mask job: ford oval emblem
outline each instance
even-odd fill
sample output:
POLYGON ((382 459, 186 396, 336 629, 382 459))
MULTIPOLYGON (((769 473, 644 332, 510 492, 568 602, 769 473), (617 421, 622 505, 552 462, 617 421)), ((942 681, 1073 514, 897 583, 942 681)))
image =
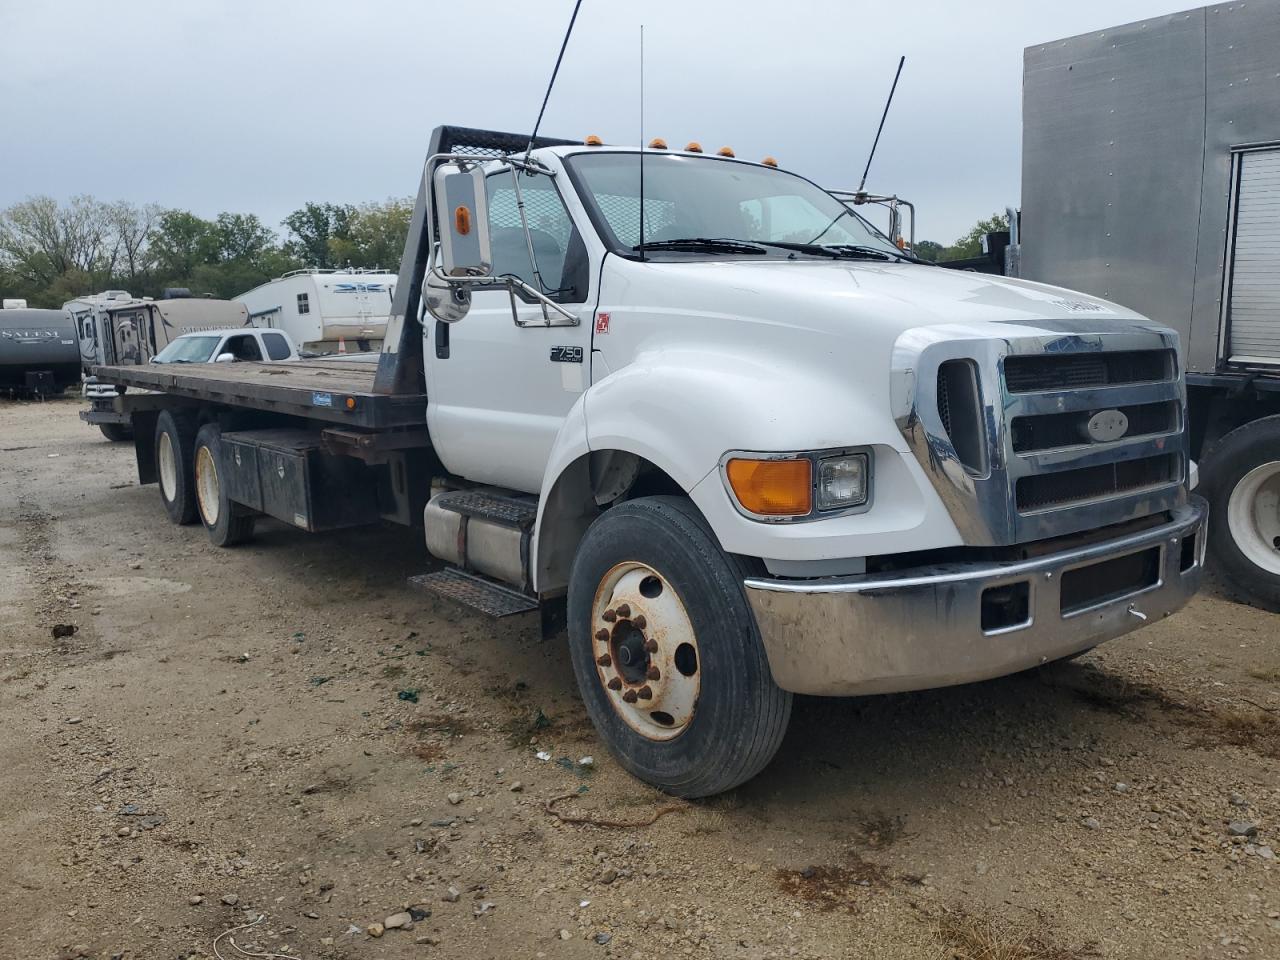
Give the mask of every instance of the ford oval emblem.
POLYGON ((1096 413, 1087 423, 1087 432, 1090 439, 1095 442, 1109 442, 1121 439, 1126 435, 1129 425, 1128 417, 1121 410, 1109 409, 1096 413))

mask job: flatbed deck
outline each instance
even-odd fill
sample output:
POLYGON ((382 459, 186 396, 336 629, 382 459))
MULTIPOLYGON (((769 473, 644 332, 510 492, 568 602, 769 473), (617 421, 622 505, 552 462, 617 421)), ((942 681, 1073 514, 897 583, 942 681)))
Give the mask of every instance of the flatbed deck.
MULTIPOLYGON (((213 364, 162 364, 94 367, 93 372, 100 381, 128 388, 161 392, 167 395, 296 416, 368 429, 426 426, 426 396, 422 393, 390 395, 373 392, 377 364, 357 361, 305 360, 280 363, 241 362, 213 364)), ((123 408, 129 407, 128 392, 116 402, 123 408)))

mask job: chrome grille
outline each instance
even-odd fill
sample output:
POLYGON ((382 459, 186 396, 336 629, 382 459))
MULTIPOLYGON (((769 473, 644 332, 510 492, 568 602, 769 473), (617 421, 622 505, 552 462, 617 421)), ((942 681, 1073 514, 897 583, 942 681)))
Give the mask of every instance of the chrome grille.
POLYGON ((1170 379, 1175 374, 1175 359, 1171 350, 1154 350, 1105 353, 1061 354, 1010 356, 1005 360, 1005 380, 1009 393, 1021 393, 1160 381, 1170 379))
POLYGON ((1022 477, 1016 481, 1016 506, 1021 513, 1082 503, 1168 484, 1181 477, 1181 457, 1175 453, 1158 456, 1022 477))
POLYGON ((958 337, 950 330, 910 331, 895 345, 894 370, 914 390, 897 415, 900 428, 967 544, 1007 545, 1062 536, 1171 510, 1186 501, 1185 393, 1177 362, 1175 333, 1146 322, 1116 319, 1099 331, 1055 330, 1061 322, 1045 323, 1043 333, 1012 338, 992 336, 996 323, 975 328, 970 337, 958 337), (977 397, 977 406, 961 411, 960 396, 977 397), (972 370, 970 382, 957 374, 972 370))
MULTIPOLYGON (((1035 452, 1091 443, 1087 430, 1089 420, 1098 410, 1086 410, 1012 418, 1010 425, 1012 447, 1015 453, 1035 452)), ((1179 425, 1179 411, 1177 403, 1172 400, 1154 403, 1114 407, 1125 415, 1129 424, 1127 437, 1140 437, 1178 431, 1179 425)))

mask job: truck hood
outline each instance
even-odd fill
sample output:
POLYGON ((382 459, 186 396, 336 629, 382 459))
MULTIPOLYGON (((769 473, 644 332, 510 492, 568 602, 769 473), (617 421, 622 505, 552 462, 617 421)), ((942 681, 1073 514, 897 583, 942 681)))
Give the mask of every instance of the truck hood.
MULTIPOLYGON (((1096 325, 1114 331, 1117 321, 1155 326, 1133 310, 1090 295, 1040 283, 915 264, 854 261, 769 261, 654 263, 646 265, 668 295, 678 290, 685 303, 707 297, 709 311, 761 322, 779 321, 829 334, 858 333, 880 340, 919 327, 989 323, 1025 325, 1036 330, 1088 329, 1096 325)), ((1018 335, 1013 331, 988 329, 984 335, 1018 335)))

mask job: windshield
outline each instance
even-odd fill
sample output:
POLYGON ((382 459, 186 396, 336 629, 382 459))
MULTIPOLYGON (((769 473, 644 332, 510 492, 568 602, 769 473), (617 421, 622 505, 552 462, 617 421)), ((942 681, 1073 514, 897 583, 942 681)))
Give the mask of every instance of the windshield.
POLYGON ((200 336, 196 337, 180 337, 169 344, 154 358, 154 362, 160 363, 179 362, 202 363, 210 361, 214 350, 221 338, 217 336, 200 336))
MULTIPOLYGON (((644 244, 694 238, 707 238, 787 244, 870 247, 899 256, 900 250, 839 201, 801 177, 778 170, 712 158, 646 153, 644 164, 644 244)), ((630 252, 640 242, 639 155, 635 153, 575 154, 565 160, 595 206, 595 219, 606 234, 604 239, 616 250, 630 252)))

